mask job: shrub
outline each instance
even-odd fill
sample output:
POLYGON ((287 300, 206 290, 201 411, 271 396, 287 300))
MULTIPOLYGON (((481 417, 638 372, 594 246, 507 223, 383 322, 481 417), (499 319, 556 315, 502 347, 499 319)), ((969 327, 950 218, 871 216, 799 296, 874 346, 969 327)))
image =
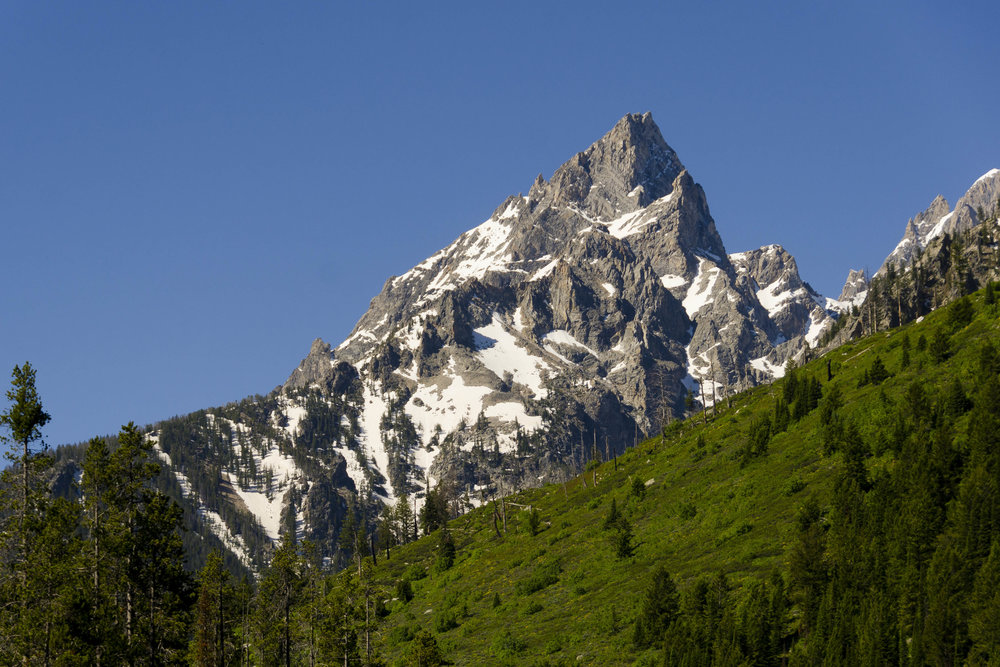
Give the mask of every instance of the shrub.
POLYGON ((436 633, 444 633, 459 626, 456 615, 453 611, 445 611, 435 616, 434 621, 434 629, 436 633))
POLYGON ((532 508, 528 513, 527 528, 528 531, 531 536, 535 536, 538 532, 540 527, 541 521, 540 513, 536 508, 532 508))
POLYGON ((411 583, 408 579, 402 579, 396 582, 396 597, 405 603, 411 601, 414 595, 411 583))
POLYGON ((793 478, 785 484, 782 490, 785 496, 791 496, 803 490, 806 486, 806 482, 799 478, 793 478))
POLYGON ((410 626, 404 625, 399 625, 391 629, 386 636, 386 641, 390 646, 394 646, 412 640, 414 636, 413 630, 410 626))
POLYGON ((551 585, 558 581, 558 576, 561 570, 558 562, 553 562, 542 566, 538 568, 526 579, 517 584, 517 590, 520 595, 530 595, 551 585))
POLYGON ((507 659, 514 658, 525 651, 526 645, 521 639, 513 635, 509 629, 504 629, 504 631, 495 637, 492 643, 492 649, 496 657, 503 659, 507 659))
POLYGON ((635 497, 640 501, 644 499, 646 491, 646 486, 639 476, 634 476, 631 485, 630 494, 635 497))

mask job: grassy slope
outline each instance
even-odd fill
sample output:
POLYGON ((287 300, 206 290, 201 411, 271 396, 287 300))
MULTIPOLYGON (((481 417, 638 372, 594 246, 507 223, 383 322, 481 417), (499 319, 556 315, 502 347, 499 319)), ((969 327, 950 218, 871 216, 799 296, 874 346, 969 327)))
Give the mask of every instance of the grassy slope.
MULTIPOLYGON (((390 562, 380 558, 376 577, 388 585, 426 570, 427 576, 413 582, 415 597, 408 605, 394 600, 380 634, 380 648, 391 665, 405 653, 409 642, 399 640, 402 626, 434 630, 437 617, 454 613, 459 626, 436 635, 447 658, 456 664, 504 664, 496 655, 496 638, 507 629, 524 647, 511 664, 529 664, 544 657, 581 664, 631 664, 636 656, 630 642, 632 616, 656 563, 664 563, 682 589, 698 576, 726 572, 734 584, 752 575, 763 576, 783 566, 796 510, 810 494, 826 505, 841 455, 823 456, 818 410, 771 439, 767 455, 741 467, 736 456, 749 423, 757 416, 770 415, 783 386, 781 382, 738 395, 706 426, 698 414, 667 438, 649 439, 617 460, 598 467, 596 489, 591 471, 563 485, 552 485, 516 494, 511 501, 539 508, 543 527, 535 537, 526 533, 527 515, 516 507, 508 509, 508 532, 502 540, 496 538, 488 508, 480 508, 450 522, 458 550, 455 566, 441 573, 434 570, 436 534, 393 551, 390 562), (616 560, 608 535, 601 526, 613 496, 633 524, 636 547, 634 559, 616 560), (537 569, 556 562, 560 568, 559 581, 530 595, 519 594, 517 586, 537 569), (643 501, 629 496, 630 481, 634 477, 652 481, 643 501), (705 448, 697 449, 698 434, 704 435, 705 448), (493 608, 495 593, 501 604, 493 608)), ((806 365, 804 372, 819 379, 827 393, 826 371, 828 359, 844 400, 843 412, 863 428, 885 418, 885 406, 918 376, 930 387, 940 387, 952 377, 966 378, 966 391, 971 390, 968 370, 976 354, 976 340, 998 338, 996 314, 983 311, 981 292, 973 297, 978 312, 974 322, 952 336, 953 357, 943 364, 933 364, 927 352, 915 351, 921 333, 930 341, 938 329, 948 327, 948 311, 933 312, 925 321, 850 343, 806 365), (880 386, 858 388, 858 380, 877 354, 894 376, 880 386), (901 370, 902 335, 910 336, 912 364, 901 370)), ((890 457, 869 458, 870 474, 892 463, 890 457)))

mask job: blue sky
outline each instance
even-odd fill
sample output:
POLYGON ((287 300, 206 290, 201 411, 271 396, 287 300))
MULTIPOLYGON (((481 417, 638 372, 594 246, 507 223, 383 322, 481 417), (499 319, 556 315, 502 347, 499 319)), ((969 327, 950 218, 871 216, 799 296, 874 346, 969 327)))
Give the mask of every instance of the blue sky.
POLYGON ((899 239, 906 221, 940 193, 953 203, 978 176, 1000 164, 1000 10, 993 2, 683 3, 540 3, 4 2, 0 12, 0 375, 27 359, 38 369, 38 388, 53 421, 44 429, 51 445, 116 431, 127 420, 143 423, 269 391, 284 380, 318 337, 340 343, 389 275, 399 275, 489 216, 497 205, 599 138, 625 113, 651 111, 671 146, 705 190, 720 233, 730 253, 778 241, 796 255, 802 275, 823 293, 836 296, 850 267, 877 267, 899 239))

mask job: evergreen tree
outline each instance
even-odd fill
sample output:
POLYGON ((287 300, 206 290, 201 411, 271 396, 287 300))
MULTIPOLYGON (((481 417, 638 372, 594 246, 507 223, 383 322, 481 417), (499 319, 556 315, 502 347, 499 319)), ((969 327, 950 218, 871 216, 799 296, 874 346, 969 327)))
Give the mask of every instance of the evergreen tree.
POLYGON ((626 559, 630 558, 634 555, 633 534, 631 524, 624 515, 620 515, 619 519, 613 529, 612 538, 615 554, 618 559, 626 559))
POLYGON ((420 510, 420 522, 424 532, 424 535, 428 535, 446 523, 449 517, 447 494, 443 488, 439 485, 437 487, 428 491, 426 495, 424 504, 420 510))
POLYGON ((602 527, 605 531, 611 529, 618 525, 622 517, 622 516, 618 509, 615 497, 612 497, 610 507, 608 513, 605 518, 602 527))
POLYGON ((292 544, 286 540, 278 547, 270 564, 261 577, 256 594, 256 617, 255 621, 258 655, 261 663, 265 665, 282 665, 289 666, 298 662, 294 660, 293 611, 299 600, 302 587, 301 562, 292 544))
POLYGON ((659 564, 654 572, 652 580, 645 594, 634 626, 633 643, 640 648, 646 648, 660 644, 667 630, 677 617, 679 609, 679 596, 675 585, 667 570, 659 564))
POLYGON ((936 363, 943 363, 951 354, 949 336, 944 330, 937 330, 928 346, 928 350, 932 360, 936 363))
POLYGON ((1000 664, 1000 538, 995 537, 988 558, 976 574, 970 600, 969 637, 972 643, 969 653, 969 664, 1000 664))
POLYGON ((436 567, 440 571, 448 569, 453 565, 456 553, 456 546, 446 523, 441 526, 438 547, 438 551, 436 567))
POLYGON ((191 652, 193 661, 201 667, 221 667, 232 664, 238 649, 236 593, 229 572, 224 568, 221 554, 214 549, 209 555, 206 564, 198 574, 198 592, 195 610, 194 639, 191 652))
POLYGON ((5 521, 0 537, 4 540, 0 547, 9 566, 0 573, 0 590, 9 601, 0 607, 0 624, 6 632, 6 637, 1 637, 0 656, 13 661, 15 655, 25 664, 45 656, 45 650, 39 647, 33 625, 32 612, 38 592, 32 584, 40 564, 35 557, 35 542, 49 499, 41 475, 51 460, 45 454, 32 452, 32 444, 41 440, 41 429, 50 419, 49 414, 45 412, 35 386, 36 372, 28 361, 22 366, 14 366, 11 387, 5 394, 11 404, 0 416, 0 426, 9 432, 9 437, 0 432, 0 441, 13 443, 14 448, 6 454, 15 465, 3 471, 4 492, 0 518, 5 521))
POLYGON ((358 647, 358 637, 360 626, 358 620, 361 616, 360 605, 361 598, 357 578, 353 576, 340 576, 331 586, 322 600, 318 629, 318 641, 321 659, 321 664, 342 665, 354 665, 362 663, 358 647))
POLYGON ((533 536, 537 534, 539 530, 541 522, 541 515, 537 508, 533 507, 528 511, 527 530, 529 535, 533 536))
POLYGON ((130 422, 119 433, 116 449, 107 457, 106 484, 104 501, 108 509, 108 518, 103 535, 108 572, 104 594, 111 595, 111 609, 118 608, 117 627, 113 630, 123 644, 124 659, 141 664, 153 664, 167 656, 180 655, 186 647, 192 586, 190 576, 183 568, 184 554, 179 533, 182 516, 179 506, 164 495, 149 488, 149 483, 159 472, 159 465, 151 460, 152 443, 130 422))
POLYGON ((408 497, 404 494, 399 497, 396 503, 394 511, 396 531, 396 539, 399 544, 404 544, 415 540, 417 536, 416 533, 416 525, 413 512, 410 506, 408 497))
POLYGON ((821 520, 822 514, 815 498, 809 498, 797 514, 796 521, 797 534, 789 553, 789 572, 791 593, 801 612, 799 626, 800 634, 807 635, 816 628, 821 604, 829 576, 826 557, 826 530, 821 520))
POLYGON ((436 667, 446 664, 440 649, 434 635, 424 630, 420 630, 411 643, 407 656, 407 664, 411 667, 436 667))

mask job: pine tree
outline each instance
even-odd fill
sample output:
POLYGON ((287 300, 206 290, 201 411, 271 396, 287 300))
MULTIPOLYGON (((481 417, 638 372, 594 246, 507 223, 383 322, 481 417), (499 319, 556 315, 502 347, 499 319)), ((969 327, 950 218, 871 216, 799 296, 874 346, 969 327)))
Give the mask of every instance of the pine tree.
POLYGON ((214 549, 209 555, 206 563, 198 575, 198 595, 195 610, 195 633, 192 648, 192 660, 201 667, 222 667, 232 663, 237 650, 238 637, 235 632, 237 619, 236 594, 229 572, 224 568, 221 554, 214 549))
POLYGON ((633 534, 631 524, 624 515, 621 514, 613 530, 612 541, 616 557, 621 560, 630 558, 634 555, 633 534))
POLYGON ((396 541, 400 544, 404 544, 416 540, 416 526, 414 518, 414 514, 410 506, 408 496, 404 493, 398 499, 394 509, 396 532, 396 541))
POLYGON ((454 563, 456 552, 456 546, 446 523, 441 526, 439 539, 437 561, 435 565, 440 572, 449 569, 454 563))
POLYGON ((6 552, 10 570, 6 568, 0 576, 0 591, 5 591, 11 602, 0 607, 0 625, 7 636, 1 637, 0 657, 20 656, 19 661, 26 663, 39 660, 39 653, 31 616, 38 592, 33 589, 33 580, 42 564, 35 559, 36 536, 44 524, 42 519, 50 498, 41 479, 41 473, 51 463, 48 455, 32 451, 32 444, 41 440, 41 429, 50 419, 49 414, 45 412, 35 386, 36 372, 28 361, 22 366, 14 366, 11 387, 5 394, 11 404, 0 416, 0 426, 9 431, 9 437, 0 433, 0 441, 13 443, 14 448, 6 455, 15 465, 3 471, 4 495, 0 515, 7 523, 0 534, 3 540, 0 549, 6 552), (20 472, 15 481, 15 471, 20 472))
POLYGON ((645 594, 634 626, 633 643, 640 648, 646 648, 659 644, 667 630, 678 616, 679 606, 679 596, 675 585, 667 570, 659 564, 654 572, 652 580, 645 594))
POLYGON ((973 589, 970 601, 969 635, 972 645, 969 654, 969 664, 1000 664, 1000 538, 995 537, 988 557, 975 576, 973 589))
POLYGON ((293 664, 293 611, 299 600, 302 584, 300 560, 292 544, 286 540, 277 549, 270 564, 261 577, 256 596, 256 616, 255 620, 258 654, 262 663, 272 665, 284 665, 288 667, 293 664))
POLYGON ((619 522, 622 517, 617 507, 616 499, 613 496, 609 510, 609 511, 605 518, 602 526, 604 530, 608 530, 614 528, 619 522))
POLYGON ((407 664, 413 667, 435 667, 446 664, 434 635, 425 630, 420 630, 411 643, 407 656, 407 664))

